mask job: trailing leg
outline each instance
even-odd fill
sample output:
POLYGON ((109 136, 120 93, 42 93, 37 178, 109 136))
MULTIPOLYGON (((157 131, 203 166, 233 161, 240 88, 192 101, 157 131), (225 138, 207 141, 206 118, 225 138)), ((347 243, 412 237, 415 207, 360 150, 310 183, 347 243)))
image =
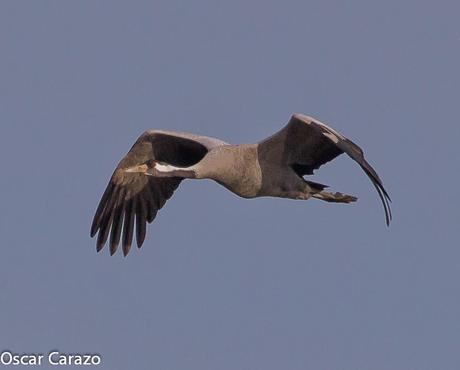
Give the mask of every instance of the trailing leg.
POLYGON ((339 192, 332 193, 321 190, 321 191, 314 193, 311 194, 312 197, 318 199, 329 202, 342 203, 349 203, 357 201, 357 197, 351 195, 343 194, 339 192))

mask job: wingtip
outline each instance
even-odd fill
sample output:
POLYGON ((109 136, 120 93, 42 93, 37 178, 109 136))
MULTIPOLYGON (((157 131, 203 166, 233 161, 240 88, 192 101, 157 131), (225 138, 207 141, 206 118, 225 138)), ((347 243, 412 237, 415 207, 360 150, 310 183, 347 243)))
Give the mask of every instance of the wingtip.
POLYGON ((90 231, 90 237, 93 238, 96 234, 99 228, 99 224, 97 223, 95 218, 94 218, 91 224, 90 231))
POLYGON ((386 225, 388 227, 390 227, 390 224, 392 220, 392 216, 391 209, 387 201, 386 205, 385 203, 385 207, 386 225))
POLYGON ((131 248, 131 244, 125 244, 122 246, 123 256, 126 258, 129 253, 131 248))

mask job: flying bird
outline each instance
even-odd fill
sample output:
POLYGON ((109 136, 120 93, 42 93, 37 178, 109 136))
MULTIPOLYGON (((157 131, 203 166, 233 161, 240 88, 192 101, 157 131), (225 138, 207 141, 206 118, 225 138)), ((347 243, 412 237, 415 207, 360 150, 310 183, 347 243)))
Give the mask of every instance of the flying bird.
POLYGON ((285 127, 278 132, 256 144, 232 145, 218 139, 187 133, 158 130, 149 130, 142 134, 116 168, 99 203, 92 223, 90 235, 94 237, 97 233, 97 252, 102 249, 110 236, 110 255, 115 253, 121 240, 122 249, 125 256, 130 252, 135 229, 137 245, 140 249, 146 235, 146 224, 152 222, 159 211, 184 179, 212 179, 240 197, 251 198, 266 196, 305 200, 313 198, 328 202, 349 203, 358 200, 353 196, 337 192, 333 193, 326 191, 326 185, 304 179, 304 175, 310 175, 322 165, 345 153, 360 165, 375 187, 383 205, 387 226, 391 221, 390 198, 376 172, 365 159, 361 148, 340 133, 314 118, 301 114, 294 114, 285 127))

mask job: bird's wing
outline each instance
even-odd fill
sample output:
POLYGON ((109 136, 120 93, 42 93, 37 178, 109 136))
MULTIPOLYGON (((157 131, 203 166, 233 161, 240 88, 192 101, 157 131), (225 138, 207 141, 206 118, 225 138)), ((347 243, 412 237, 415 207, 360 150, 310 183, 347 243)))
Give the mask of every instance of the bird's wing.
POLYGON ((277 152, 280 160, 284 163, 291 166, 300 176, 311 174, 322 165, 330 161, 339 155, 345 153, 358 163, 370 179, 377 191, 384 207, 387 226, 391 219, 391 211, 389 203, 391 200, 375 170, 371 166, 365 159, 362 149, 357 145, 335 130, 315 119, 301 114, 294 114, 287 125, 279 132, 260 143, 260 146, 273 147, 272 152, 277 152))
POLYGON ((142 134, 123 159, 119 163, 113 174, 101 199, 93 219, 90 234, 92 238, 98 232, 97 245, 97 252, 104 247, 110 233, 110 253, 114 255, 122 236, 122 247, 124 255, 127 255, 131 247, 135 224, 137 244, 140 248, 146 236, 146 222, 152 223, 158 211, 172 195, 183 179, 180 177, 160 178, 139 173, 125 172, 127 168, 145 163, 150 160, 156 160, 176 166, 185 167, 190 166, 200 161, 208 151, 214 147, 227 144, 225 142, 212 138, 185 133, 151 130, 142 134))

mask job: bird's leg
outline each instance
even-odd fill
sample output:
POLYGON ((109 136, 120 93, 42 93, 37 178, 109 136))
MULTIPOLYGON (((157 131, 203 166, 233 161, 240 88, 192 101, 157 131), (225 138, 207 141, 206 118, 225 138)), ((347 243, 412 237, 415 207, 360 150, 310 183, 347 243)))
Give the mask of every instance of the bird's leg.
POLYGON ((313 193, 310 195, 314 198, 329 202, 342 203, 349 203, 357 201, 357 197, 350 195, 339 193, 341 192, 332 193, 321 190, 321 191, 313 193))
POLYGON ((324 190, 327 186, 322 184, 316 183, 311 181, 301 180, 303 181, 294 182, 290 187, 281 188, 279 193, 277 196, 285 198, 295 199, 302 200, 307 200, 311 198, 314 198, 329 202, 342 203, 347 203, 354 202, 358 199, 351 195, 343 194, 339 192, 332 193, 324 190))
POLYGON ((307 200, 313 195, 309 192, 301 191, 290 190, 292 191, 281 191, 278 193, 274 195, 274 196, 282 198, 294 199, 299 200, 307 200))
POLYGON ((353 196, 336 192, 337 193, 332 193, 322 190, 318 190, 309 188, 311 189, 303 191, 287 191, 283 192, 278 196, 285 198, 301 200, 307 200, 311 198, 314 198, 329 202, 342 203, 349 203, 354 202, 358 199, 353 196))

